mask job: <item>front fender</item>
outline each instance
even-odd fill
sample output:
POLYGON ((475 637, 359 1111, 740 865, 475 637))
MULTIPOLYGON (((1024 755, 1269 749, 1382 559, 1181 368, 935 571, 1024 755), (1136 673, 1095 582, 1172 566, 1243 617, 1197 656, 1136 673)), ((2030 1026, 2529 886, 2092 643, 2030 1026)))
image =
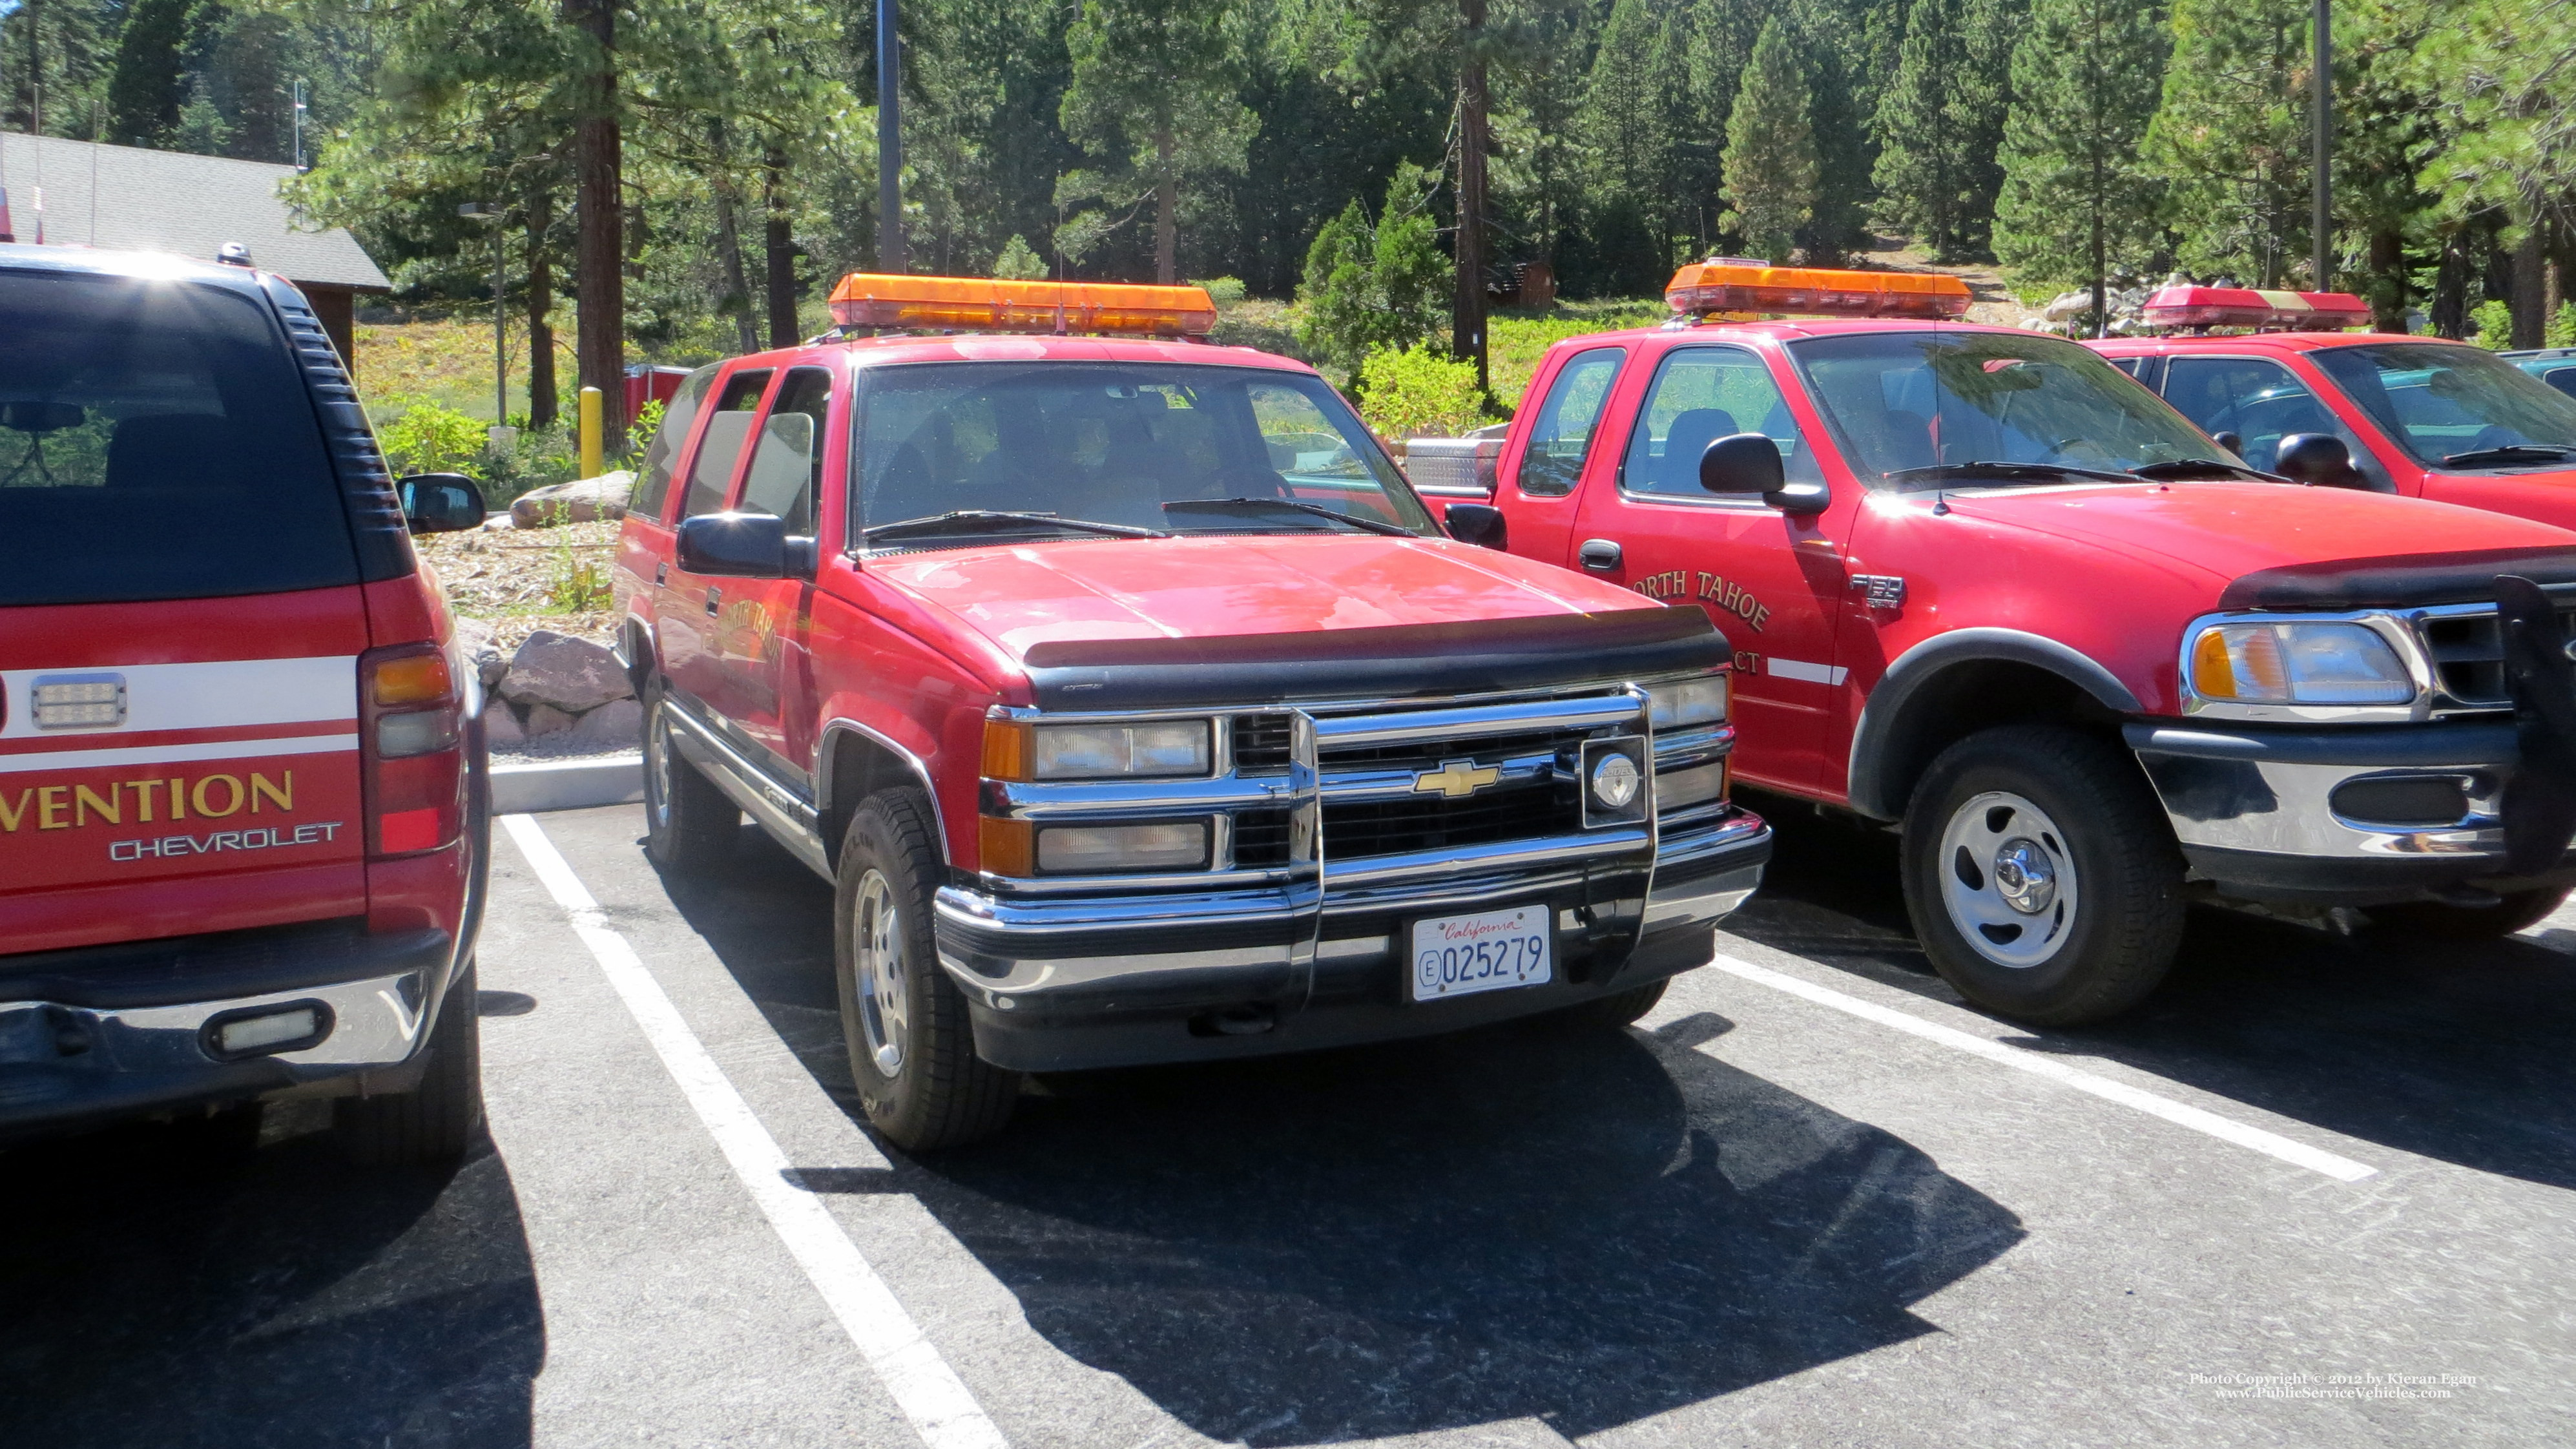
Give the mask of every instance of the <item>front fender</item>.
POLYGON ((2059 640, 2024 631, 1997 627, 1976 627, 1945 632, 1921 641, 1891 663, 1867 698, 1854 731, 1849 768, 1849 803, 1854 810, 1880 820, 1900 819, 1912 780, 1899 747, 1920 725, 1928 700, 1925 688, 1951 666, 1996 660, 2029 666, 2062 678, 2115 714, 2136 715, 2145 712, 2135 693, 2104 665, 2059 640))

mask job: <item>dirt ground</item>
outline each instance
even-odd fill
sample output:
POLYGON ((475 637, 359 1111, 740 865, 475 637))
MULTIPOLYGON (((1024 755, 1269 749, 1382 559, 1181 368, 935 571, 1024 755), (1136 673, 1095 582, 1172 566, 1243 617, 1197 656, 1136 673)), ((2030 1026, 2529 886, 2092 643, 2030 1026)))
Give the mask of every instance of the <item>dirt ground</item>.
POLYGON ((417 538, 414 545, 447 589, 452 609, 461 615, 483 619, 495 627, 496 645, 506 654, 538 628, 609 643, 612 633, 607 579, 620 524, 613 520, 538 530, 488 529, 417 538), (593 582, 580 609, 568 610, 561 606, 575 596, 574 577, 586 564, 593 582))

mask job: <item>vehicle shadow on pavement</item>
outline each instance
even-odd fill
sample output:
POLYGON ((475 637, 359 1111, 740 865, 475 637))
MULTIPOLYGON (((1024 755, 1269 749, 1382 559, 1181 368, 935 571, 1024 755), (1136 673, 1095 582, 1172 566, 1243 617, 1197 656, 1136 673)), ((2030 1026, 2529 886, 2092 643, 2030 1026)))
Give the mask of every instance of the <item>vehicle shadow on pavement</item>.
POLYGON ((139 1124, 0 1152, 0 1281, 0 1444, 57 1446, 400 1445, 513 1446, 530 1443, 532 1384, 544 1358, 543 1318, 515 1196, 503 1163, 483 1144, 454 1172, 345 1167, 320 1133, 278 1134, 254 1151, 188 1139, 206 1131, 139 1124))
MULTIPOLYGON (((2101 1057, 2354 1138, 2468 1167, 2558 1187, 2576 1187, 2576 955, 2546 934, 2468 943, 2363 931, 2348 937, 2223 909, 2193 911, 2177 966, 2160 991, 2128 1016, 2090 1028, 2032 1033, 2015 1043, 2041 1051, 2101 1057)), ((1928 997, 1959 1004, 1958 995, 1930 970, 1906 923, 1892 836, 1782 808, 1779 845, 1761 893, 1725 927, 1728 932, 1928 997)))
MULTIPOLYGON (((1581 1030, 1541 1021, 1386 1046, 1224 1064, 1047 1076, 1033 1084, 1008 1132, 993 1142, 869 1173, 816 1168, 789 1175, 808 1190, 912 1193, 1017 1297, 1031 1325, 1071 1357, 1125 1379, 1174 1417, 1215 1440, 1280 1446, 1380 1437, 1535 1417, 1578 1437, 1937 1330, 1910 1306, 1997 1258, 2024 1236, 2018 1219, 1888 1132, 1845 1118, 1698 1050, 1731 1026, 1705 1013, 1647 1031, 1581 1030)), ((720 879, 671 883, 675 903, 791 1043, 829 1000, 827 889, 751 842, 720 879)), ((799 1052, 822 1086, 856 1116, 838 1044, 799 1052)))

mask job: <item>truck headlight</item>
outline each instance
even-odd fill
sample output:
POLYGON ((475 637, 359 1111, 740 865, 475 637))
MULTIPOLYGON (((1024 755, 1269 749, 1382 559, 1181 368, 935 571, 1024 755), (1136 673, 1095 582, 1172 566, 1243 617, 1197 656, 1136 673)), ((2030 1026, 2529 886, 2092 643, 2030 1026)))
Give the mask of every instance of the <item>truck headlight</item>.
POLYGON ((2188 654, 2192 689, 2204 699, 2224 702, 2329 705, 2405 704, 2413 699, 2418 688, 2396 651, 2376 632, 2362 624, 2332 621, 2222 623, 2205 627, 2193 641, 2188 654))
POLYGON ((1051 874, 1090 874, 1128 871, 1201 869, 1208 864, 1208 825, 1203 821, 1124 825, 1042 826, 1036 833, 1036 862, 1040 871, 1051 874))
POLYGON ((1719 723, 1727 719, 1728 681, 1726 674, 1718 673, 1691 679, 1648 686, 1651 726, 1656 732, 1719 723))
POLYGON ((988 778, 1008 780, 1084 780, 1204 776, 1210 770, 1212 727, 1206 719, 1133 724, 1033 725, 1021 720, 988 720, 984 744, 984 773, 988 778))

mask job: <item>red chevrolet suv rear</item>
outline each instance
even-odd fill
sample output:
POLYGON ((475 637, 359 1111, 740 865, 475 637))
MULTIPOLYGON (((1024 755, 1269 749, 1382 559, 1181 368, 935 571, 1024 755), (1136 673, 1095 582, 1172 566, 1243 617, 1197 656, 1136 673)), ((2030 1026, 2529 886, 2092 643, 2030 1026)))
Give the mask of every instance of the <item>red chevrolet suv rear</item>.
POLYGON ((150 256, 0 245, 0 1134, 0 1138, 163 1113, 254 1125, 260 1102, 288 1093, 336 1095, 335 1127, 360 1160, 432 1160, 461 1153, 481 1112, 471 966, 489 838, 477 680, 452 654, 444 597, 415 559, 408 532, 479 522, 482 500, 461 477, 391 480, 342 364, 300 292, 264 272, 150 256))

